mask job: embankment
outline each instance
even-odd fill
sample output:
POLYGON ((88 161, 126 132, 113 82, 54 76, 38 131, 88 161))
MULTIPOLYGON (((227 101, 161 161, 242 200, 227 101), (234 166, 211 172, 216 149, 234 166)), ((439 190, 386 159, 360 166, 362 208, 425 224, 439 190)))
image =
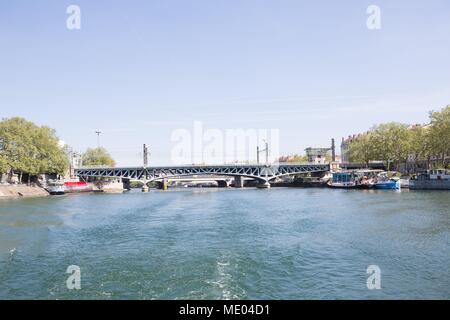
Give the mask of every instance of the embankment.
POLYGON ((17 198, 24 197, 33 197, 48 196, 49 194, 45 189, 38 187, 29 186, 25 185, 0 185, 0 200, 3 199, 17 198))
POLYGON ((106 180, 102 181, 98 181, 94 182, 95 187, 94 190, 106 193, 121 193, 125 191, 123 184, 121 181, 113 180, 111 181, 106 180))

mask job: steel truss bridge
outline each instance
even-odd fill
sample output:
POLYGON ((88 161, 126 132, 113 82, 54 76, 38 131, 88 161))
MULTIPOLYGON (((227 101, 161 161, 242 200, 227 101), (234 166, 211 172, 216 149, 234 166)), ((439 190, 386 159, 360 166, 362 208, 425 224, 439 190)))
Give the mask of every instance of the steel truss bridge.
POLYGON ((326 172, 330 170, 329 164, 312 164, 290 163, 278 163, 280 164, 262 165, 200 165, 156 167, 124 167, 112 168, 106 167, 86 168, 88 167, 75 169, 75 175, 84 178, 93 177, 116 178, 131 180, 139 180, 146 183, 173 177, 207 175, 243 177, 252 178, 260 181, 266 183, 277 178, 290 175, 297 175, 307 173, 315 173, 326 172))

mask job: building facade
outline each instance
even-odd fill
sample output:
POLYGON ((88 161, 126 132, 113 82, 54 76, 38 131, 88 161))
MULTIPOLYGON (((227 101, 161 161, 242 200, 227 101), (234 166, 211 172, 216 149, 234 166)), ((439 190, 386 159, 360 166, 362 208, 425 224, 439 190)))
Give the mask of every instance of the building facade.
POLYGON ((326 161, 326 156, 329 151, 331 151, 331 148, 315 148, 309 147, 305 149, 307 160, 309 163, 320 164, 325 164, 327 160, 326 161))

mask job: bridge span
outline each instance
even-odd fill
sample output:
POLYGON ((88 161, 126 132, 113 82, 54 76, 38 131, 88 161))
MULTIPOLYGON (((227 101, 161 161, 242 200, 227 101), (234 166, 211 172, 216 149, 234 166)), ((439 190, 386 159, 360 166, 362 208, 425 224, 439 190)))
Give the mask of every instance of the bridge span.
POLYGON ((270 181, 284 176, 308 173, 315 173, 326 172, 330 170, 329 164, 294 163, 280 163, 276 164, 258 164, 254 165, 248 164, 224 165, 199 165, 177 166, 139 167, 114 167, 78 168, 74 170, 75 175, 84 178, 94 177, 115 178, 126 179, 132 181, 141 181, 146 184, 150 182, 166 179, 172 177, 208 175, 225 176, 232 176, 238 184, 243 184, 243 178, 251 178, 259 181, 262 186, 270 187, 270 181))

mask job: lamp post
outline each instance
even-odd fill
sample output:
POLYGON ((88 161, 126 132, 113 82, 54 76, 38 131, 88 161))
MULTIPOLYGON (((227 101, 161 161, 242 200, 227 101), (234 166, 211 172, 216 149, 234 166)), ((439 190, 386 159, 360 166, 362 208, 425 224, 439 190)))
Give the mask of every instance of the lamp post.
POLYGON ((100 134, 103 132, 99 131, 95 131, 95 132, 97 135, 97 146, 99 149, 100 145, 100 134))
POLYGON ((148 148, 146 144, 143 144, 143 163, 144 167, 147 167, 148 163, 148 148))
POLYGON ((259 159, 259 152, 260 154, 259 146, 257 146, 257 164, 259 165, 260 160, 259 159))

